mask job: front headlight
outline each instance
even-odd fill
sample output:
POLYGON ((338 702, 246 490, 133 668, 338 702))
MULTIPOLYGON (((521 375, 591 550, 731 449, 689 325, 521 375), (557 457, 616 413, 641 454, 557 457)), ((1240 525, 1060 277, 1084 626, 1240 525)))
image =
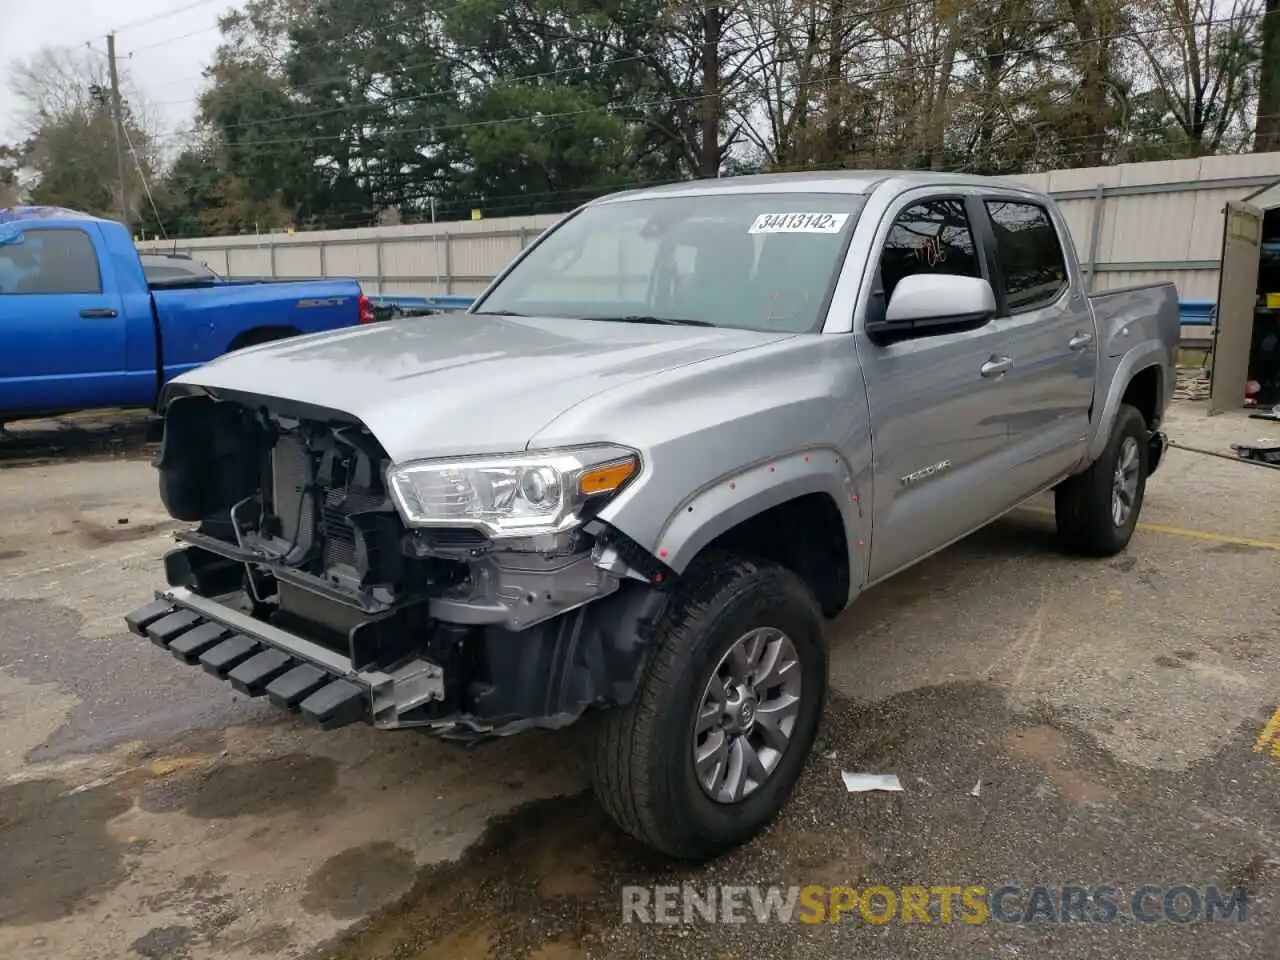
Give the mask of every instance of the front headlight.
POLYGON ((612 445, 554 452, 519 454, 489 458, 426 461, 390 467, 387 474, 387 486, 405 523, 412 527, 463 527, 480 529, 495 538, 556 533, 576 525, 582 508, 593 500, 616 493, 641 469, 637 452, 612 445))

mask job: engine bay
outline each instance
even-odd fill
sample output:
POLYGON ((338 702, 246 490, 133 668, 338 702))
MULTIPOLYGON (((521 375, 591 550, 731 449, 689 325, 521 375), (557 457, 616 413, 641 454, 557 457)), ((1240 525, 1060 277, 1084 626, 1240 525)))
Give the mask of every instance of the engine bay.
POLYGON ((296 649, 289 636, 325 649, 349 666, 340 670, 373 705, 374 721, 382 726, 428 726, 456 731, 459 737, 502 735, 533 725, 561 727, 589 707, 612 702, 637 684, 644 637, 665 596, 663 570, 630 540, 596 519, 560 533, 494 541, 478 530, 463 528, 409 528, 385 487, 389 459, 366 427, 336 412, 292 407, 282 401, 192 391, 168 403, 162 447, 155 461, 164 505, 174 518, 195 525, 174 535, 184 545, 166 555, 167 602, 234 627, 260 643, 296 649))
POLYGON ((419 635, 430 620, 472 628, 493 625, 519 631, 614 592, 622 578, 644 579, 620 557, 633 555, 622 538, 603 524, 592 521, 561 533, 493 541, 483 531, 456 527, 423 529, 406 527, 386 486, 389 459, 366 427, 331 411, 293 410, 198 394, 175 398, 167 409, 164 442, 157 460, 163 504, 176 519, 199 523, 197 529, 178 533, 178 539, 222 560, 223 580, 198 589, 243 589, 256 616, 276 622, 291 622, 326 636, 330 644, 347 646, 356 633, 381 623, 381 633, 392 632, 387 621, 404 621, 419 635))

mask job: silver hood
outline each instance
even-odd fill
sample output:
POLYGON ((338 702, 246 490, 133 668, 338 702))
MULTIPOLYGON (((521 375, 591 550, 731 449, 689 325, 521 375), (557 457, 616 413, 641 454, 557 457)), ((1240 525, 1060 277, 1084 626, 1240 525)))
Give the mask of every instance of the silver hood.
POLYGON ((540 429, 571 408, 596 394, 650 375, 787 339, 792 335, 724 329, 540 318, 520 318, 460 313, 398 320, 270 343, 228 354, 178 377, 174 382, 317 405, 354 416, 368 427, 394 461, 523 450, 540 429))

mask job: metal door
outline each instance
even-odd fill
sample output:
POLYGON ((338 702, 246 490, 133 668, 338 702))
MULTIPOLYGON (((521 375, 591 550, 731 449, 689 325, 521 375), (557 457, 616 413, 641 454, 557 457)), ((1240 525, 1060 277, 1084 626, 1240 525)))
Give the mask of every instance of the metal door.
POLYGON ((1225 210, 1224 240, 1213 342, 1211 385, 1209 411, 1210 415, 1243 408, 1252 340, 1254 314, 1256 305, 1263 213, 1259 208, 1241 201, 1228 201, 1225 210))
POLYGON ((42 225, 25 228, 0 249, 4 269, 0 291, 0 411, 30 413, 82 409, 120 402, 126 363, 126 330, 119 292, 114 290, 114 276, 97 228, 46 227, 42 225))
POLYGON ((1068 230, 1046 205, 1023 196, 990 194, 982 196, 974 208, 995 262, 1001 325, 1007 337, 1001 351, 1015 360, 1005 381, 1002 416, 1006 417, 1015 457, 1010 477, 1013 496, 1018 499, 1063 476, 1085 455, 1098 360, 1098 346, 1093 316, 1082 284, 1072 280, 1079 276, 1077 262, 1069 255, 1068 230))
MULTIPOLYGON (((1008 497, 1006 452, 1010 441, 1001 412, 1004 359, 999 353, 1006 336, 995 319, 980 329, 929 336, 883 346, 870 341, 858 323, 855 333, 867 393, 874 449, 874 499, 869 580, 879 580, 967 534, 998 513, 1008 497)), ((868 271, 877 271, 888 288, 883 268, 892 261, 895 271, 959 273, 991 279, 980 247, 975 243, 963 196, 912 194, 893 208, 868 271)))

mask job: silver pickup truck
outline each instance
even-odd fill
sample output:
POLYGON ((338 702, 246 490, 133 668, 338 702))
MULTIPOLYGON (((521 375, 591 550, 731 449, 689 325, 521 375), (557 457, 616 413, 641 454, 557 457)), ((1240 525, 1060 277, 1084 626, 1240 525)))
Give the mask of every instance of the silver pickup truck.
POLYGON ((245 349, 183 375, 166 390, 164 443, 155 463, 167 512, 190 525, 164 563, 168 587, 126 618, 130 629, 188 663, 329 729, 356 721, 468 739, 563 726, 597 712, 596 793, 606 809, 631 835, 677 859, 709 859, 755 836, 785 804, 811 749, 828 686, 823 627, 868 588, 1050 490, 1063 546, 1102 557, 1126 549, 1164 446, 1161 423, 1173 386, 1179 319, 1174 286, 1160 283, 1088 297, 1063 217, 1051 199, 1012 183, 959 175, 853 172, 708 180, 607 196, 569 214, 508 266, 467 312, 399 321, 245 349))

